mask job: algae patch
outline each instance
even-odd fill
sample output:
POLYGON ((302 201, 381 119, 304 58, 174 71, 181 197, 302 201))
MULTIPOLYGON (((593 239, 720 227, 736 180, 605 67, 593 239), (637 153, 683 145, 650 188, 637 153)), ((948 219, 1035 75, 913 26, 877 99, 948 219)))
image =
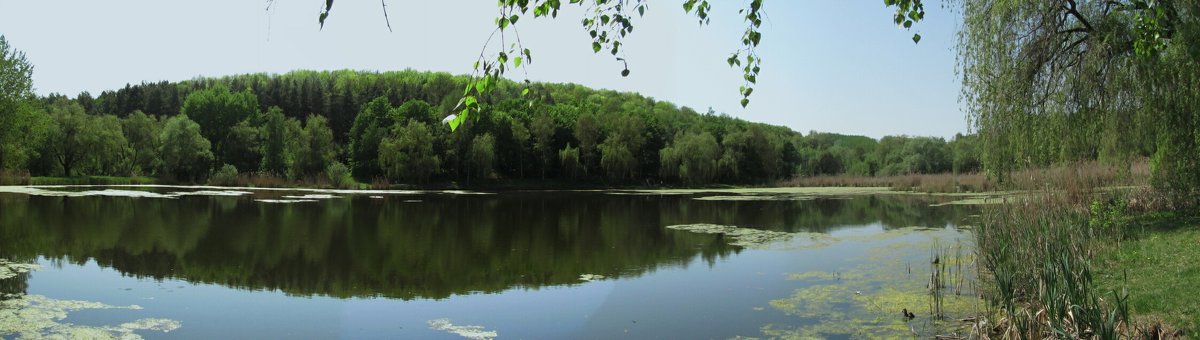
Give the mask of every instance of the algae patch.
POLYGON ((834 337, 867 338, 931 337, 942 335, 957 337, 970 333, 972 324, 960 321, 980 314, 984 304, 975 288, 976 258, 971 251, 971 242, 962 242, 963 234, 951 229, 901 228, 874 235, 837 238, 837 242, 861 242, 867 239, 875 244, 855 250, 863 256, 851 259, 861 264, 835 271, 813 271, 790 274, 784 279, 796 282, 797 287, 788 295, 768 301, 768 305, 775 310, 795 318, 793 322, 767 324, 762 327, 758 336, 780 339, 801 339, 834 337), (953 246, 940 246, 946 236, 958 239, 953 246), (902 317, 903 309, 915 314, 913 318, 902 317), (929 235, 922 238, 912 236, 920 234, 929 235))
POLYGON ((428 321, 431 330, 443 331, 469 339, 476 340, 487 340, 496 338, 499 334, 495 331, 485 330, 482 326, 464 325, 455 325, 451 323, 449 319, 442 318, 428 321))
POLYGON ((0 259, 0 280, 12 278, 20 274, 40 269, 40 265, 33 264, 13 263, 5 259, 0 259))
POLYGON ((281 197, 285 199, 302 200, 310 200, 331 199, 340 198, 339 196, 335 196, 330 194, 308 194, 304 195, 286 195, 281 197))
POLYGON ((606 277, 602 275, 592 274, 584 274, 580 275, 580 280, 586 282, 605 279, 606 277))
POLYGON ((294 203, 301 203, 318 202, 318 200, 312 199, 256 199, 255 202, 268 203, 277 203, 281 204, 294 203))
POLYGON ((115 306, 97 302, 74 300, 63 300, 53 299, 40 295, 7 295, 0 303, 0 327, 0 336, 14 335, 18 338, 76 338, 99 339, 142 339, 135 331, 154 331, 169 332, 179 328, 183 325, 177 320, 154 318, 144 318, 114 326, 95 326, 79 325, 63 322, 70 312, 83 310, 124 309, 138 310, 142 308, 136 305, 122 306, 115 306))
POLYGON ((668 229, 685 231, 697 233, 720 234, 732 238, 730 244, 743 247, 761 247, 773 242, 790 240, 794 234, 783 232, 736 227, 731 226, 712 224, 687 224, 685 225, 673 225, 665 227, 668 229))
POLYGON ((751 195, 741 195, 723 196, 723 195, 692 198, 696 200, 713 201, 803 201, 816 199, 816 196, 804 195, 761 195, 753 194, 751 195))

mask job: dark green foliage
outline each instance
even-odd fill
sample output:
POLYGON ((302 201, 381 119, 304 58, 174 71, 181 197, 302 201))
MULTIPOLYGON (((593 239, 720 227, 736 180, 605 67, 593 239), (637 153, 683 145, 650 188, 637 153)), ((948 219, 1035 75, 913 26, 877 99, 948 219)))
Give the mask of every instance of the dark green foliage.
MULTIPOLYGON (((166 168, 162 132, 166 120, 182 111, 198 114, 221 106, 240 112, 196 119, 203 138, 207 128, 213 135, 211 164, 229 164, 244 172, 262 171, 275 176, 299 180, 317 180, 335 161, 348 165, 356 181, 388 180, 401 182, 460 181, 472 178, 519 179, 530 175, 546 179, 574 179, 612 183, 735 184, 766 183, 791 177, 848 173, 870 175, 889 169, 887 173, 948 172, 957 161, 969 172, 977 168, 970 135, 947 143, 938 138, 888 137, 882 143, 867 137, 814 132, 805 136, 784 127, 753 123, 710 111, 704 114, 634 94, 592 89, 570 84, 530 84, 536 97, 521 97, 519 83, 497 82, 485 101, 481 118, 465 121, 458 132, 450 132, 440 119, 454 104, 465 78, 445 74, 409 71, 378 73, 344 71, 326 72, 299 71, 277 76, 258 74, 132 85, 92 100, 84 93, 73 99, 54 94, 31 106, 29 124, 44 126, 44 138, 28 138, 41 147, 16 148, 30 161, 22 161, 33 175, 61 175, 67 167, 72 174, 180 176, 156 170, 166 168), (100 130, 122 131, 128 148, 114 146, 86 161, 81 144, 50 143, 47 138, 100 130), (108 114, 125 115, 118 129, 78 129, 101 121, 89 117, 108 114), (403 149, 423 162, 417 167, 395 163, 400 155, 380 150, 382 143, 390 136, 392 151, 403 149), (490 171, 482 161, 484 135, 491 136, 490 171), (400 133, 420 131, 420 149, 411 137, 400 133), (385 158, 392 162, 389 170, 380 165, 385 158)), ((178 179, 197 180, 211 170, 205 170, 178 179)), ((102 139, 120 141, 115 134, 102 139)))
POLYGON ((162 165, 158 155, 158 150, 161 146, 161 129, 160 122, 153 117, 148 116, 139 110, 132 113, 122 121, 122 129, 133 153, 130 163, 132 174, 143 175, 152 175, 162 165))
POLYGON ((162 173, 177 180, 192 182, 202 180, 208 173, 210 165, 214 158, 210 143, 200 132, 200 126, 189 119, 188 115, 179 115, 166 119, 161 136, 162 144, 160 152, 163 162, 162 173))
POLYGON ((355 176, 362 178, 372 178, 380 174, 380 168, 378 163, 379 151, 379 145, 386 134, 390 131, 394 121, 389 114, 392 110, 391 105, 386 97, 377 97, 365 105, 355 118, 349 133, 351 163, 355 176))
POLYGON ((433 137, 428 128, 424 123, 413 121, 405 125, 397 124, 388 137, 384 138, 380 144, 378 157, 379 163, 388 179, 406 182, 425 182, 439 170, 441 161, 433 149, 433 137))
POLYGON ((221 154, 216 156, 228 164, 240 169, 258 169, 263 158, 261 147, 262 139, 260 135, 260 129, 252 125, 251 120, 245 120, 233 126, 225 136, 222 142, 221 154))

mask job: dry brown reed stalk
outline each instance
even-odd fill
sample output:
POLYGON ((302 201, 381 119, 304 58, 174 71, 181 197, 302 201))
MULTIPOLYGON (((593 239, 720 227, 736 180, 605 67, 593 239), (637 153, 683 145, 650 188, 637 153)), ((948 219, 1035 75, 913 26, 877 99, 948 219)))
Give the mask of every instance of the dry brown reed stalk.
POLYGON ((0 170, 0 185, 28 185, 32 183, 30 175, 27 171, 4 170, 0 170))
POLYGON ((889 187, 895 190, 937 193, 978 192, 994 190, 994 184, 984 175, 979 173, 957 174, 917 174, 889 176, 828 175, 796 178, 778 183, 779 186, 818 187, 889 187))

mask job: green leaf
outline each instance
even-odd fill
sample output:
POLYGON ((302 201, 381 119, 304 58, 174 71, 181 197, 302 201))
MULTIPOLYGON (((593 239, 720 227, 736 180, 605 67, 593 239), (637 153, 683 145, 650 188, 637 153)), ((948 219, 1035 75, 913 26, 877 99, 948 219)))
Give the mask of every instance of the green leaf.
POLYGON ((463 109, 458 116, 451 120, 446 123, 450 126, 452 132, 456 130, 465 120, 469 113, 469 109, 463 109))
POLYGON ((749 99, 745 98, 743 98, 740 103, 743 108, 747 107, 748 103, 749 103, 749 99))
POLYGON ((592 46, 594 53, 598 53, 601 49, 602 48, 600 43, 598 42, 593 42, 592 46))
POLYGON ((514 58, 514 67, 520 67, 522 63, 522 57, 518 56, 517 56, 515 57, 514 58))
POLYGON ((621 73, 622 77, 626 77, 630 74, 630 70, 628 69, 624 69, 621 73))
POLYGON ((527 96, 530 91, 528 88, 524 88, 521 93, 521 96, 527 96))
POLYGON ((921 38, 920 34, 914 34, 913 38, 911 39, 915 42, 913 43, 920 43, 918 42, 922 39, 921 38))

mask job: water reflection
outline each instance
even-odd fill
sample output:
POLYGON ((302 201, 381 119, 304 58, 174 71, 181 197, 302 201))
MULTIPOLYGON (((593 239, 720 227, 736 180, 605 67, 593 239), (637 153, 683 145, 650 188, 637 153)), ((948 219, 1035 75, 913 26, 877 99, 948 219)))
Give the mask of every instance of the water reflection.
MULTIPOLYGON (((301 204, 270 204, 257 202, 251 197, 183 197, 176 200, 116 197, 42 197, 13 194, 0 194, 0 258, 30 262, 41 256, 81 264, 90 260, 132 276, 216 284, 244 289, 277 289, 292 295, 324 295, 337 297, 444 298, 453 295, 578 283, 580 274, 597 274, 612 277, 638 276, 665 266, 681 266, 698 257, 710 264, 742 250, 715 236, 667 230, 662 226, 675 224, 712 223, 791 232, 831 232, 848 227, 879 223, 885 228, 958 224, 968 213, 959 207, 930 207, 927 200, 909 197, 879 197, 790 201, 703 201, 690 196, 644 196, 585 193, 510 193, 499 195, 473 196, 447 195, 389 196, 382 199, 354 196, 301 204)), ((24 277, 0 281, 4 293, 19 293, 26 290, 24 277)))

